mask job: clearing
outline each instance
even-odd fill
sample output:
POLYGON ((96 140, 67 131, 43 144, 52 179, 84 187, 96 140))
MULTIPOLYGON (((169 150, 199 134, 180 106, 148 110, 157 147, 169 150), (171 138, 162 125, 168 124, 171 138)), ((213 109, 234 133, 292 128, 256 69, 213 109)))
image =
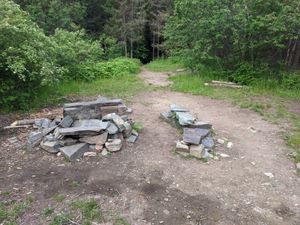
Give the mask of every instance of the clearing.
MULTIPOLYGON (((163 87, 168 86, 170 73, 153 73, 144 68, 139 76, 147 83, 158 87, 140 93, 133 97, 128 104, 134 111, 133 118, 145 126, 137 143, 127 147, 122 151, 107 158, 98 158, 85 159, 74 164, 66 162, 60 157, 54 157, 43 152, 27 153, 19 147, 15 147, 6 142, 9 137, 15 136, 20 140, 25 140, 28 131, 24 130, 5 132, 0 137, 1 144, 0 167, 0 199, 4 206, 0 206, 0 223, 2 218, 24 225, 51 224, 79 224, 73 221, 83 221, 72 214, 67 219, 57 217, 68 213, 69 206, 79 199, 84 200, 89 199, 96 200, 100 207, 98 214, 91 218, 99 221, 90 224, 143 225, 157 224, 178 225, 229 225, 238 224, 261 225, 265 224, 276 225, 300 225, 300 180, 295 171, 295 165, 288 155, 289 151, 280 135, 281 128, 264 120, 260 115, 247 109, 242 109, 224 100, 215 100, 205 97, 173 92, 163 87), (188 108, 202 120, 211 122, 218 137, 226 137, 235 145, 230 149, 220 149, 231 157, 205 163, 194 159, 183 158, 173 152, 176 140, 180 139, 180 132, 158 118, 160 113, 166 111, 172 103, 188 108), (15 200, 9 208, 4 203, 15 200), (264 173, 272 173, 274 177, 268 177, 264 173), (15 204, 22 204, 21 211, 15 204), (68 222, 62 223, 64 219, 68 222)), ((52 113, 59 113, 62 109, 52 109, 52 113)), ((85 208, 83 203, 77 208, 85 208)), ((11 116, 8 120, 16 119, 11 116)), ((93 206, 92 202, 87 206, 93 206)))

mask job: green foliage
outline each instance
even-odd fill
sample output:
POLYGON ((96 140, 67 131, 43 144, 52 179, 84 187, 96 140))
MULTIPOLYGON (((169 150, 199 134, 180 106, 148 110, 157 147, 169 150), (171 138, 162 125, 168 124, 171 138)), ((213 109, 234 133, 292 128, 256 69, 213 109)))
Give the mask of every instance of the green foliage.
POLYGON ((279 1, 281 0, 236 0, 232 1, 222 0, 196 0, 192 1, 186 0, 175 0, 175 12, 170 18, 165 29, 166 45, 171 55, 180 56, 184 61, 186 66, 196 69, 198 64, 205 64, 219 69, 247 71, 246 77, 240 77, 236 79, 251 82, 258 69, 265 68, 278 72, 281 64, 286 56, 287 44, 289 40, 296 40, 299 36, 300 16, 299 12, 300 2, 297 0, 279 1), (250 72, 250 68, 255 68, 254 72, 250 72))
POLYGON ((300 90, 300 74, 299 72, 296 72, 288 74, 287 73, 282 76, 282 86, 287 89, 292 90, 290 89, 295 90, 300 90))
POLYGON ((91 224, 91 221, 95 220, 100 221, 104 220, 103 219, 103 217, 101 209, 97 202, 94 200, 86 200, 82 201, 76 201, 72 202, 72 205, 73 209, 79 209, 84 219, 84 224, 91 224))
POLYGON ((76 69, 72 75, 74 79, 91 80, 102 78, 119 78, 126 75, 131 74, 136 74, 139 70, 140 66, 140 62, 138 60, 125 58, 115 58, 117 59, 110 60, 106 62, 90 63, 83 64, 76 67, 76 69))
POLYGON ((45 216, 49 216, 53 214, 54 213, 54 209, 49 207, 47 209, 46 207, 43 211, 43 213, 45 216))
POLYGON ((10 109, 17 108, 26 108, 26 104, 36 92, 38 87, 45 84, 50 84, 54 82, 59 78, 63 71, 63 69, 57 66, 50 50, 53 46, 51 42, 37 26, 30 19, 29 15, 21 10, 16 4, 8 0, 2 0, 0 6, 0 83, 1 83, 0 92, 1 97, 0 100, 1 108, 6 108, 10 109))
POLYGON ((84 24, 84 20, 86 15, 86 6, 79 1, 72 1, 50 0, 16 0, 14 1, 21 5, 24 10, 28 12, 33 20, 44 30, 46 34, 53 34, 56 29, 59 28, 65 29, 69 31, 75 31, 79 29, 79 26, 84 24))
POLYGON ((68 214, 58 214, 60 215, 56 215, 53 219, 51 223, 48 225, 62 225, 69 224, 71 219, 70 215, 68 214))

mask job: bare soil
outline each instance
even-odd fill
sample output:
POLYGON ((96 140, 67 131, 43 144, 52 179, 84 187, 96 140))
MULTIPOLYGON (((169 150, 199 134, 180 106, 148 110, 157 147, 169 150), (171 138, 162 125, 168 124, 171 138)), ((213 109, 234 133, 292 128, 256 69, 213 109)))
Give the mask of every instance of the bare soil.
MULTIPOLYGON (((9 137, 16 136, 23 145, 29 130, 2 131, 0 138, 0 191, 10 191, 9 196, 0 195, 0 200, 19 199, 31 194, 34 200, 32 206, 19 220, 19 224, 29 225, 48 224, 50 220, 42 215, 42 209, 51 206, 58 212, 63 211, 65 205, 73 199, 91 197, 96 199, 101 205, 107 224, 112 224, 115 218, 124 217, 133 225, 165 224, 170 225, 249 225, 300 225, 300 181, 292 161, 288 156, 289 151, 280 136, 280 128, 263 120, 259 115, 251 111, 239 108, 225 101, 214 100, 204 97, 172 92, 163 90, 142 93, 132 99, 130 105, 134 110, 133 118, 145 125, 137 144, 127 145, 122 151, 107 158, 90 158, 74 163, 65 162, 63 158, 40 151, 29 152, 8 142, 9 137), (159 119, 159 114, 167 110, 172 102, 189 109, 197 115, 199 119, 212 122, 217 137, 226 137, 234 144, 232 148, 218 147, 217 151, 230 155, 230 157, 204 163, 195 159, 183 158, 173 152, 176 140, 180 139, 180 132, 159 119), (58 203, 54 198, 58 195, 66 196, 64 202, 58 203), (272 173, 274 177, 270 178, 263 173, 272 173)), ((166 86, 170 84, 166 79, 169 74, 148 72, 144 69, 140 75, 148 84, 166 86)), ((53 109, 56 114, 62 109, 53 109)), ((16 118, 12 115, 11 120, 16 118)))

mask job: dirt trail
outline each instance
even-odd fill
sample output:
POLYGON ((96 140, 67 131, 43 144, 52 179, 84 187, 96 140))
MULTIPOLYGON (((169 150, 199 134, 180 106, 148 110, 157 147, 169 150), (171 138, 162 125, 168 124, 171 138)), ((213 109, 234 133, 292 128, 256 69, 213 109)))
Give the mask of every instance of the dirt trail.
MULTIPOLYGON (((67 196, 68 200, 82 196, 90 196, 99 200, 107 220, 107 224, 115 218, 120 216, 125 218, 133 225, 156 225, 160 224, 175 225, 243 225, 300 225, 300 181, 295 172, 294 164, 287 156, 289 151, 280 137, 278 127, 265 121, 257 114, 251 111, 239 108, 227 102, 215 100, 204 97, 172 92, 165 90, 152 92, 145 92, 134 97, 130 106, 134 109, 133 119, 142 123, 145 128, 136 144, 127 146, 123 151, 108 158, 100 159, 90 159, 74 164, 65 163, 62 159, 46 155, 41 152, 33 154, 25 154, 15 149, 2 148, 1 169, 6 176, 1 177, 0 190, 6 190, 15 187, 19 188, 18 194, 30 192, 34 193, 36 202, 30 212, 23 216, 20 224, 45 224, 40 215, 40 210, 53 203, 53 196, 60 194, 67 196), (233 149, 217 149, 227 154, 231 157, 206 163, 193 159, 185 159, 173 153, 175 142, 181 137, 177 130, 159 119, 160 112, 167 111, 171 102, 188 108, 201 119, 212 123, 218 136, 227 138, 234 143, 233 149), (71 180, 80 183, 77 187, 70 186, 71 180), (265 172, 274 173, 274 178, 266 177, 265 172), (253 128, 258 132, 254 133, 249 128, 253 128)), ((169 84, 167 73, 153 73, 143 69, 140 77, 152 85, 169 84)), ((2 136, 1 143, 5 141, 8 136, 2 136)))

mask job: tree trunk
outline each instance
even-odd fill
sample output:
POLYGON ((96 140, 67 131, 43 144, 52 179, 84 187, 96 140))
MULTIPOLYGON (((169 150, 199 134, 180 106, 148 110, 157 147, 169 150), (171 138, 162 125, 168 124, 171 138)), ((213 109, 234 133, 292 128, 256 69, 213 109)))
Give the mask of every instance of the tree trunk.
POLYGON ((153 31, 152 32, 152 60, 156 59, 155 58, 155 35, 153 31))

